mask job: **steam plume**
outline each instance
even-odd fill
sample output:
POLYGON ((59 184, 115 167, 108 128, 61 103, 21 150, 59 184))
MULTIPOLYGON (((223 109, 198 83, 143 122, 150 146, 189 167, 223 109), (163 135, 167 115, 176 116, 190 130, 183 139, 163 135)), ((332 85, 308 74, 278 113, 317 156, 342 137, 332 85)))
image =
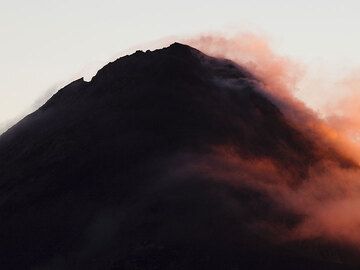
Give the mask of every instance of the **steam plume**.
MULTIPOLYGON (((196 168, 203 168, 206 173, 236 186, 249 186, 270 196, 279 205, 295 214, 303 217, 300 222, 286 231, 286 239, 307 239, 322 238, 355 246, 360 244, 360 238, 357 230, 360 226, 360 171, 355 168, 343 168, 331 162, 326 162, 320 166, 312 166, 310 175, 306 181, 296 188, 288 186, 285 179, 291 177, 277 170, 272 160, 244 160, 234 153, 225 145, 223 149, 216 149, 215 154, 210 158, 204 160, 196 168), (214 161, 218 166, 213 166, 214 161)), ((322 119, 302 102, 294 97, 293 92, 304 75, 304 66, 284 57, 277 55, 272 49, 267 40, 259 36, 251 34, 241 34, 234 36, 205 35, 185 40, 188 44, 210 55, 231 60, 251 71, 260 81, 266 94, 277 104, 288 118, 321 145, 322 148, 332 147, 345 156, 355 161, 359 159, 358 146, 355 139, 359 137, 360 120, 355 116, 360 114, 359 107, 360 96, 357 91, 360 81, 357 75, 348 78, 341 83, 350 90, 351 95, 329 105, 329 110, 337 113, 322 119)))

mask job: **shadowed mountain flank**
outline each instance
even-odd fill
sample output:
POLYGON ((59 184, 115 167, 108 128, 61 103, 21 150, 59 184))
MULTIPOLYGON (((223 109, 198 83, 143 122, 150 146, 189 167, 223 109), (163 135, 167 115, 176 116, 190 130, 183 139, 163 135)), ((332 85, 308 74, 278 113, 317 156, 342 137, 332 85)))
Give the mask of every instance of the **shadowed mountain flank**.
POLYGON ((278 203, 270 194, 253 185, 264 182, 278 183, 292 190, 311 180, 310 174, 314 167, 326 171, 326 164, 349 170, 357 169, 355 163, 340 154, 324 142, 316 140, 296 126, 267 96, 255 76, 229 60, 212 58, 189 46, 175 43, 169 47, 154 51, 140 51, 112 62, 102 68, 90 82, 79 79, 60 90, 41 107, 0 136, 0 264, 3 269, 291 269, 346 269, 356 262, 349 248, 324 239, 290 240, 281 238, 305 217, 278 203))

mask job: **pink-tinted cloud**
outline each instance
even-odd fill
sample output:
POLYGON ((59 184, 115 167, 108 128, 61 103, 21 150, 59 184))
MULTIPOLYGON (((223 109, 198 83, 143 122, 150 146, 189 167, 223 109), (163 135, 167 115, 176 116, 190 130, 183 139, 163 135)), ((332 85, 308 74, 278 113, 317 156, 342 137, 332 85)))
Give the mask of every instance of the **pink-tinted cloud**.
MULTIPOLYGON (((285 240, 321 238, 353 245, 360 245, 360 237, 358 231, 360 227, 360 170, 355 168, 343 168, 334 162, 327 159, 311 168, 309 177, 300 185, 295 188, 288 185, 291 175, 281 171, 272 159, 247 160, 230 150, 230 146, 215 149, 214 155, 191 164, 192 170, 201 170, 213 177, 240 187, 245 185, 270 196, 274 202, 295 214, 303 217, 302 221, 285 232, 285 240)), ((267 39, 257 35, 247 33, 233 36, 205 35, 184 40, 186 43, 212 56, 229 59, 251 71, 260 80, 264 94, 268 95, 281 109, 286 117, 300 130, 318 144, 319 149, 325 153, 330 149, 334 149, 341 156, 360 161, 360 152, 355 139, 360 129, 360 91, 358 91, 360 84, 359 73, 342 81, 342 86, 349 89, 350 95, 328 105, 332 115, 323 120, 303 103, 294 97, 293 93, 304 74, 304 66, 275 53, 267 39)))
POLYGON ((204 35, 191 39, 185 40, 186 43, 212 56, 229 59, 248 69, 259 78, 265 85, 268 90, 274 92, 279 95, 283 95, 287 96, 289 93, 289 89, 295 89, 297 84, 304 74, 304 70, 302 65, 293 61, 286 57, 283 57, 275 53, 268 40, 258 35, 250 33, 245 33, 232 36, 216 35, 204 35))
POLYGON ((346 78, 341 80, 338 84, 338 89, 344 93, 342 97, 336 100, 329 102, 328 106, 324 109, 327 113, 327 119, 330 124, 334 127, 341 130, 356 142, 359 142, 360 136, 360 71, 356 71, 351 74, 349 74, 346 78))

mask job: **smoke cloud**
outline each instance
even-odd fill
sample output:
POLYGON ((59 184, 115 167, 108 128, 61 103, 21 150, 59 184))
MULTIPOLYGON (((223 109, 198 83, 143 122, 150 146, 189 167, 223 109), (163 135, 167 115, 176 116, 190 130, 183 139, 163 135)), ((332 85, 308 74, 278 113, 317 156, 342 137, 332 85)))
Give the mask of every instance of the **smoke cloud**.
POLYGON ((197 38, 186 40, 188 44, 209 55, 221 58, 229 59, 248 69, 254 74, 260 78, 268 90, 282 96, 289 96, 289 89, 295 90, 298 83, 304 75, 304 67, 300 64, 292 61, 288 58, 277 55, 273 50, 267 40, 257 35, 250 33, 246 33, 228 37, 224 36, 203 35, 197 38))
MULTIPOLYGON (((211 156, 189 165, 192 169, 201 170, 215 179, 227 182, 237 187, 246 186, 268 195, 277 205, 301 217, 300 221, 279 233, 278 238, 286 241, 306 239, 315 239, 320 238, 357 247, 360 245, 360 237, 358 233, 360 226, 360 171, 356 165, 350 168, 342 167, 333 162, 326 161, 311 167, 310 173, 306 180, 296 187, 289 186, 291 175, 279 170, 272 159, 248 160, 242 158, 231 150, 231 145, 215 149, 211 156)), ((339 87, 346 88, 349 95, 329 104, 325 111, 329 113, 322 119, 312 110, 294 96, 298 83, 303 79, 306 67, 287 58, 277 55, 273 50, 267 40, 259 36, 247 33, 233 36, 208 35, 187 39, 184 42, 209 55, 231 60, 255 74, 261 84, 260 90, 272 100, 292 123, 319 144, 322 149, 332 148, 345 157, 353 160, 355 164, 360 160, 359 139, 360 118, 356 117, 360 112, 360 95, 358 89, 360 85, 359 71, 340 82, 339 87)), ((275 224, 268 224, 270 228, 275 224)), ((187 167, 186 171, 192 170, 187 167)))
POLYGON ((262 215, 249 225, 262 234, 272 237, 277 242, 285 242, 321 239, 335 243, 339 243, 358 250, 360 242, 358 231, 360 224, 360 215, 358 210, 360 206, 360 173, 358 169, 349 169, 341 168, 331 162, 313 167, 308 178, 303 182, 295 187, 290 185, 293 175, 279 168, 272 159, 244 159, 229 146, 224 146, 213 149, 212 153, 206 156, 187 158, 188 162, 182 163, 181 172, 185 177, 194 173, 207 176, 214 181, 228 184, 239 190, 252 190, 270 199, 268 203, 284 214, 284 218, 279 220, 276 217, 264 220, 262 215), (295 216, 299 217, 298 221, 289 224, 285 216, 295 216))
POLYGON ((340 92, 344 93, 342 97, 328 104, 325 109, 327 113, 327 120, 332 127, 342 130, 347 136, 353 139, 356 143, 360 143, 360 132, 359 134, 360 126, 360 105, 360 71, 357 70, 349 75, 338 83, 338 85, 340 92))

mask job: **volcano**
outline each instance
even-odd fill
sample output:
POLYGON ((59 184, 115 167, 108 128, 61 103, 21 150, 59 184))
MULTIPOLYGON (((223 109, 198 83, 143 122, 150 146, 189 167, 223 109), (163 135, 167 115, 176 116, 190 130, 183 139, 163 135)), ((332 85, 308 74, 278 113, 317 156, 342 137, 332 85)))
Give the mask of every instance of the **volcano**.
POLYGON ((307 182, 312 168, 331 162, 340 168, 356 169, 355 162, 320 140, 316 140, 290 119, 266 92, 258 78, 246 69, 228 60, 214 58, 186 45, 175 43, 167 48, 147 52, 138 51, 106 65, 89 82, 79 79, 62 88, 37 110, 13 126, 0 137, 0 269, 350 269, 359 265, 355 253, 348 247, 324 239, 296 240, 284 240, 285 231, 297 225, 304 217, 292 211, 252 185, 258 181, 279 182, 292 190, 307 182), (269 172, 253 178, 262 169, 252 165, 265 159, 272 171, 280 172, 283 177, 273 179, 269 172))

